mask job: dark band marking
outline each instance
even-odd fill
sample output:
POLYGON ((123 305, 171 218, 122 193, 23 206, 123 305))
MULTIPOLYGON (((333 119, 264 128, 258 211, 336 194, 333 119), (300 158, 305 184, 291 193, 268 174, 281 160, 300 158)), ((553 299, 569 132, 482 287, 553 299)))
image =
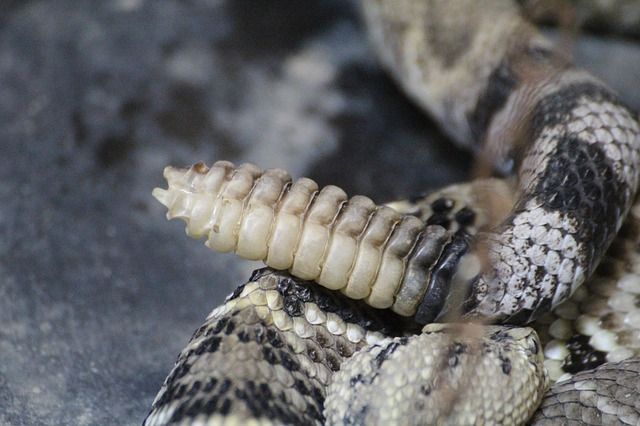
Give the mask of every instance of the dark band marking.
POLYGON ((460 356, 466 353, 468 349, 467 345, 463 343, 457 342, 453 342, 448 348, 446 359, 447 359, 448 367, 453 368, 458 367, 460 360, 460 356))
POLYGON ((606 353, 598 351, 591 346, 589 342, 589 337, 581 335, 577 335, 570 338, 566 344, 569 354, 565 359, 562 366, 564 370, 571 374, 575 374, 581 371, 592 369, 597 367, 605 362, 606 358, 606 353))
POLYGON ((535 141, 545 128, 565 123, 569 114, 578 104, 581 99, 585 98, 595 102, 601 102, 605 101, 623 107, 625 107, 611 90, 601 85, 594 82, 584 82, 578 83, 570 84, 542 98, 535 107, 532 112, 530 131, 530 141, 535 141))
POLYGON ((500 353, 499 358, 501 362, 501 367, 502 371, 505 375, 509 375, 511 371, 512 367, 511 360, 507 357, 501 354, 500 353))
POLYGON ((433 270, 429 280, 429 285, 415 316, 414 320, 421 324, 426 324, 432 322, 445 313, 444 310, 445 304, 450 294, 451 279, 458 265, 461 258, 469 249, 469 236, 463 232, 458 232, 450 243, 444 248, 443 252, 433 270))
POLYGON ((503 61, 490 75, 485 88, 479 97, 473 110, 467 115, 473 141, 480 144, 484 138, 491 121, 498 111, 502 109, 506 103, 509 97, 517 87, 519 83, 518 79, 507 61, 503 61))
POLYGON ((372 381, 377 376, 381 366, 384 362, 390 358, 393 353, 398 349, 396 348, 406 345, 408 342, 408 338, 405 337, 397 340, 390 343, 377 355, 373 361, 375 366, 374 371, 377 371, 372 377, 372 381))
POLYGON ((456 213, 454 217, 456 221, 462 227, 467 227, 473 225, 476 217, 476 213, 472 209, 468 207, 464 207, 456 213))
POLYGON ((430 206, 434 214, 445 214, 449 212, 453 208, 455 203, 452 199, 441 197, 443 198, 439 198, 432 202, 430 206))
MULTIPOLYGON (((531 313, 529 318, 526 323, 530 322, 544 314, 551 311, 553 299, 549 298, 539 297, 537 303, 535 307, 531 313)), ((568 292, 571 288, 566 287, 568 292)))
POLYGON ((451 220, 448 214, 435 214, 435 213, 429 217, 426 222, 426 225, 434 225, 441 226, 446 229, 449 229, 451 225, 451 220))
POLYGON ((535 196, 547 210, 561 212, 574 219, 577 226, 576 240, 587 247, 586 259, 589 266, 588 273, 592 273, 594 262, 599 258, 615 236, 617 223, 627 202, 625 184, 617 179, 611 161, 606 155, 599 144, 590 144, 580 140, 574 135, 562 137, 558 142, 557 149, 550 158, 547 166, 530 196, 535 196))
POLYGON ((400 286, 400 290, 396 296, 396 300, 421 300, 424 296, 427 286, 428 279, 432 268, 440 257, 443 250, 449 240, 451 234, 440 227, 436 226, 428 226, 420 237, 410 253, 407 257, 407 262, 404 276, 400 286))

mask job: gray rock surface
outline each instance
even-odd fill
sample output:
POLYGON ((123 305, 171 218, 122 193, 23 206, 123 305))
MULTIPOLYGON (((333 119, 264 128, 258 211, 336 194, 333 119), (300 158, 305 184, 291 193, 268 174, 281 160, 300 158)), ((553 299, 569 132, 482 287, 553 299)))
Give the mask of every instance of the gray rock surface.
MULTIPOLYGON (((0 424, 21 425, 56 424, 140 424, 177 354, 210 310, 247 277, 254 264, 211 253, 199 242, 185 238, 182 223, 165 221, 163 208, 149 196, 152 188, 163 184, 161 172, 164 165, 227 159, 287 168, 295 175, 307 175, 383 201, 433 188, 465 177, 471 159, 448 145, 430 121, 405 99, 371 58, 352 3, 339 0, 274 0, 262 3, 248 0, 150 0, 38 1, 2 1, 0 13, 0 424)), ((633 44, 589 39, 580 46, 580 58, 620 86, 630 104, 640 106, 637 71, 640 67, 640 50, 633 44), (620 66, 608 67, 601 54, 620 66)))

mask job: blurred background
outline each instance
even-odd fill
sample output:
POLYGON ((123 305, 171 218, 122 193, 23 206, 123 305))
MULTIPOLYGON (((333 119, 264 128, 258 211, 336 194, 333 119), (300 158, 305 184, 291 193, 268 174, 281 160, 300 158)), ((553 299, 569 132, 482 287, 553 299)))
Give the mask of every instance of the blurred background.
MULTIPOLYGON (((339 184, 351 194, 365 194, 380 202, 416 194, 467 178, 472 159, 448 143, 432 122, 407 100, 378 66, 366 43, 354 2, 346 0, 138 0, 52 1, 0 0, 0 424, 21 425, 56 424, 140 424, 181 348, 210 311, 235 287, 245 281, 257 264, 214 253, 184 235, 183 222, 166 222, 164 209, 149 195, 155 186, 164 186, 162 167, 225 159, 287 169, 295 176, 307 175, 322 184, 339 184)), ((632 107, 640 108, 640 47, 636 39, 583 34, 574 40, 577 60, 616 88, 632 107)))

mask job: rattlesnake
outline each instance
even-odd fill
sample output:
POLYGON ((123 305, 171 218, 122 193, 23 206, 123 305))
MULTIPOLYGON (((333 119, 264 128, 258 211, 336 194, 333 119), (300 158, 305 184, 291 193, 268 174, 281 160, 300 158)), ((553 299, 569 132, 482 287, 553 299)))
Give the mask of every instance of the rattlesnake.
POLYGON ((304 177, 292 183, 286 171, 220 162, 209 168, 200 163, 187 169, 165 168, 168 190, 155 189, 154 194, 169 210, 168 216, 186 219, 188 235, 206 238, 210 248, 264 261, 271 269, 260 270, 211 314, 181 354, 155 401, 145 424, 246 422, 275 423, 521 424, 532 418, 536 425, 563 419, 594 424, 640 424, 640 280, 635 263, 640 235, 640 203, 634 204, 640 169, 640 129, 635 117, 602 82, 576 68, 524 19, 516 5, 500 0, 365 0, 363 10, 372 41, 384 65, 413 99, 439 121, 453 140, 468 146, 495 169, 518 178, 480 179, 446 188, 421 199, 378 206, 361 195, 349 199, 337 186, 319 187, 304 177), (529 328, 477 325, 483 321, 519 325, 533 321, 540 338, 529 328), (467 325, 439 324, 452 319, 468 319, 467 325), (561 379, 547 392, 550 381, 561 379))

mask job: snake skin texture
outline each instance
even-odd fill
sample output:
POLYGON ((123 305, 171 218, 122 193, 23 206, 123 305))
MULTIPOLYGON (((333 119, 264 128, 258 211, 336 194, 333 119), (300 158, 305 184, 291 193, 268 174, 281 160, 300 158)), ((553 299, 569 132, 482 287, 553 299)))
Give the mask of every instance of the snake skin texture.
MULTIPOLYGON (((286 274, 264 270, 255 272, 249 283, 238 288, 223 306, 214 310, 183 351, 154 402, 152 412, 145 424, 243 424, 253 421, 257 424, 366 423, 379 413, 388 414, 399 412, 379 410, 385 404, 375 403, 363 415, 362 398, 353 400, 354 406, 345 403, 352 384, 369 387, 368 392, 390 389, 390 405, 394 406, 393 395, 399 396, 405 404, 416 404, 407 414, 409 418, 398 417, 388 422, 402 424, 434 424, 439 415, 451 424, 474 424, 471 418, 446 418, 452 413, 461 413, 459 402, 501 403, 510 397, 489 392, 494 386, 501 390, 519 389, 495 378, 514 380, 502 370, 505 359, 511 366, 514 351, 486 353, 474 349, 481 343, 464 345, 470 350, 460 353, 460 342, 430 342, 441 351, 416 350, 400 355, 399 362, 382 365, 395 351, 388 348, 399 340, 395 348, 417 344, 407 337, 420 332, 416 324, 387 310, 377 310, 286 274), (439 380, 432 370, 419 368, 424 377, 418 382, 410 380, 418 369, 405 369, 423 362, 441 362, 442 370, 458 374, 470 382, 452 382, 445 389, 434 389, 435 405, 451 409, 430 412, 433 417, 416 417, 414 412, 423 410, 426 404, 419 399, 428 384, 439 380), (366 368, 362 361, 345 362, 353 353, 378 354, 386 348, 385 356, 378 358, 376 369, 366 368), (461 358, 468 354, 495 364, 492 370, 473 376, 475 364, 461 358), (363 378, 379 371, 399 380, 382 380, 386 384, 377 387, 363 378), (488 392, 484 397, 458 397, 460 388, 488 392), (418 399, 410 389, 410 383, 419 388, 418 399), (485 386, 468 385, 476 379, 485 386), (332 380, 334 392, 325 389, 332 380), (331 379, 339 367, 342 374, 331 379), (295 359, 302 367, 292 365, 295 359), (325 396, 329 401, 325 410, 325 396)), ((640 208, 634 208, 595 275, 569 300, 533 324, 542 337, 541 353, 552 380, 626 357, 631 364, 640 354, 640 310, 633 304, 640 300, 640 252, 640 208), (569 330, 557 326, 558 322, 573 324, 569 330), (626 355, 617 354, 621 349, 631 351, 626 355), (619 306, 620 300, 627 301, 626 307, 619 306)), ((389 207, 453 231, 475 232, 501 220, 494 208, 511 200, 513 189, 502 180, 490 179, 451 186, 419 199, 390 203, 389 207), (491 206, 485 200, 492 197, 491 206)), ((614 396, 602 396, 573 383, 579 375, 553 386, 542 402, 543 407, 555 400, 553 410, 536 414, 536 421, 558 421, 571 403, 573 418, 600 419, 587 424, 636 424, 640 419, 637 407, 614 402, 616 397, 629 402, 627 389, 615 384, 608 387, 614 396), (594 415, 594 408, 606 408, 605 415, 594 415), (617 417, 609 401, 625 413, 617 417), (575 402, 589 397, 590 406, 575 402)), ((531 413, 515 404, 504 404, 493 411, 502 417, 487 419, 487 423, 520 424, 514 412, 531 413)), ((521 401, 538 401, 537 387, 525 380, 526 392, 520 389, 511 396, 520 396, 521 401)), ((638 379, 637 370, 623 369, 616 380, 634 383, 638 379)), ((479 416, 484 412, 476 407, 470 412, 479 416)), ((513 370, 514 378, 528 377, 513 370)), ((469 338, 478 338, 472 329, 469 338)))
POLYGON ((253 419, 258 424, 320 424, 324 422, 323 407, 326 389, 333 373, 339 370, 344 360, 363 347, 372 345, 411 329, 391 312, 375 310, 287 274, 266 269, 255 272, 249 283, 239 287, 228 299, 226 303, 212 312, 203 326, 198 329, 182 353, 154 402, 154 410, 146 420, 145 425, 206 423, 219 424, 244 424, 253 419))
POLYGON ((542 351, 537 336, 530 328, 483 327, 481 335, 459 335, 452 326, 433 324, 426 326, 418 340, 407 337, 419 331, 413 324, 389 311, 377 310, 281 272, 266 269, 257 271, 248 283, 238 288, 223 305, 212 312, 184 349, 153 404, 154 408, 144 425, 207 423, 212 424, 245 424, 253 420, 257 424, 336 424, 361 424, 369 421, 407 423, 407 415, 419 408, 434 420, 450 416, 453 396, 464 389, 452 420, 474 423, 482 419, 514 424, 528 419, 539 403, 547 384, 543 369, 542 351), (377 395, 379 382, 386 383, 387 393, 395 395, 395 399, 386 398, 387 394, 377 396, 385 404, 358 398, 365 390, 377 395), (409 386, 413 373, 406 370, 407 355, 424 379, 409 386), (500 396, 503 404, 514 409, 501 411, 491 398, 489 405, 483 402, 490 393, 500 396), (419 347, 434 345, 442 351, 420 355, 419 347), (488 376, 496 376, 491 387, 479 386, 488 376), (444 366, 451 375, 439 375, 444 366), (419 394, 425 401, 406 396, 419 394))
POLYGON ((193 337, 158 394, 145 424, 307 424, 514 424, 574 421, 590 424, 640 424, 640 408, 636 402, 640 343, 639 204, 634 205, 640 169, 640 130, 636 118, 601 81, 576 68, 523 18, 517 4, 499 0, 363 0, 363 14, 373 46, 382 62, 406 93, 438 121, 452 140, 477 152, 479 160, 506 177, 455 185, 419 199, 377 206, 367 197, 347 195, 334 185, 321 189, 306 177, 293 182, 287 172, 225 162, 164 170, 169 188, 154 190, 154 196, 168 208, 168 217, 184 219, 190 236, 204 238, 211 249, 265 262, 271 268, 260 271, 216 309, 193 337), (439 324, 451 320, 472 321, 461 325, 439 324), (504 324, 487 328, 478 324, 489 322, 504 324), (512 327, 532 322, 533 329, 512 327))
MULTIPOLYGON (((591 274, 619 228, 635 194, 640 164, 640 143, 638 124, 633 116, 603 84, 560 57, 532 26, 519 17, 517 6, 501 1, 372 1, 364 2, 364 13, 373 42, 383 63, 409 95, 440 121, 454 140, 482 151, 500 168, 513 171, 518 176, 518 196, 511 214, 497 227, 479 235, 469 246, 467 256, 490 255, 482 271, 459 284, 468 288, 461 296, 465 315, 519 323, 529 322, 567 298, 591 274)), ((435 296, 450 293, 451 277, 435 278, 417 312, 417 320, 423 323, 439 320, 448 308, 445 298, 435 296)))

